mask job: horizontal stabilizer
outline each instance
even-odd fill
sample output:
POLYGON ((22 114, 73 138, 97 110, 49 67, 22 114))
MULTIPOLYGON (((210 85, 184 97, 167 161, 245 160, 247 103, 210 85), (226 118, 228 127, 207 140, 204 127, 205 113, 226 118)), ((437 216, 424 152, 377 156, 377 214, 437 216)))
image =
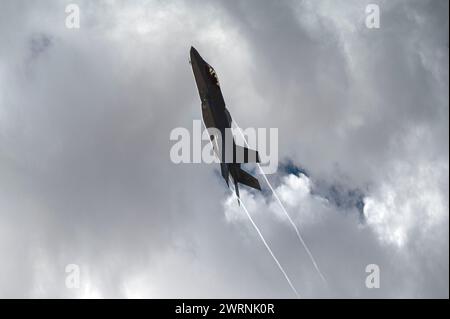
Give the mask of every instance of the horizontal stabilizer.
POLYGON ((261 188, 258 179, 251 175, 245 171, 241 169, 239 170, 239 174, 237 178, 237 182, 242 184, 246 185, 255 189, 261 190, 261 188))

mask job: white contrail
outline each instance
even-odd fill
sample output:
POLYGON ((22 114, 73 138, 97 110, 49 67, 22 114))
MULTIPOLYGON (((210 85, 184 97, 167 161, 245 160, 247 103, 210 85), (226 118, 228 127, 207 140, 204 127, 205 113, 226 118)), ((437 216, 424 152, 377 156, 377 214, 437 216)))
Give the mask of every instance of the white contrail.
POLYGON ((264 238, 261 232, 253 220, 251 216, 242 201, 236 194, 234 190, 230 188, 232 191, 233 195, 237 198, 248 217, 251 223, 257 232, 261 240, 274 260, 280 270, 284 276, 286 280, 297 297, 297 298, 301 298, 299 294, 289 278, 287 274, 274 254, 264 238))
MULTIPOLYGON (((236 194, 234 190, 230 188, 230 191, 231 189, 233 195, 237 198, 242 207, 246 213, 251 223, 257 232, 263 243, 276 263, 278 267, 284 276, 289 285, 297 297, 297 298, 301 298, 300 295, 295 288, 292 283, 287 274, 274 254, 265 240, 262 234, 249 213, 245 206, 241 200, 236 194)), ((213 150, 214 150, 214 146, 211 140, 210 141, 211 145, 213 150)), ((206 130, 206 124, 202 121, 204 125, 206 130)))
MULTIPOLYGON (((267 184, 271 190, 284 213, 295 230, 296 233, 298 238, 302 244, 308 255, 316 270, 320 276, 323 281, 327 284, 327 282, 325 278, 319 268, 313 256, 308 247, 303 239, 297 226, 293 221, 288 213, 285 208, 272 186, 268 180, 260 164, 256 163, 264 178, 267 184)), ((249 146, 242 132, 242 131, 235 120, 233 118, 233 121, 236 127, 239 131, 241 136, 243 139, 246 146, 249 147, 249 146)))
MULTIPOLYGON (((287 274, 274 254, 264 238, 261 232, 253 220, 251 216, 242 201, 237 195, 235 192, 235 190, 230 188, 232 192, 232 193, 238 200, 245 212, 251 223, 257 232, 260 238, 272 257, 276 263, 278 267, 284 276, 289 285, 297 297, 297 298, 301 298, 295 287, 293 285, 287 274)), ((211 145, 213 150, 214 150, 214 146, 211 140, 210 141, 211 145)), ((207 128, 202 118, 202 120, 202 121, 205 127, 206 130, 207 128)))

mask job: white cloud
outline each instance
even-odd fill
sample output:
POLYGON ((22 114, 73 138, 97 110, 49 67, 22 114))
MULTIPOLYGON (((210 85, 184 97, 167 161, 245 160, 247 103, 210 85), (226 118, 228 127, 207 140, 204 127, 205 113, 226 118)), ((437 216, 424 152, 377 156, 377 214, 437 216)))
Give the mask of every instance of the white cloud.
POLYGON ((448 176, 448 163, 437 162, 413 164, 407 163, 396 163, 390 173, 390 178, 369 196, 364 199, 364 212, 368 224, 373 227, 383 241, 401 246, 407 244, 410 236, 415 232, 421 232, 425 239, 433 234, 435 228, 444 225, 448 225, 448 198, 443 187, 448 176))
POLYGON ((270 177, 331 285, 325 290, 275 200, 268 194, 241 190, 243 200, 304 297, 448 297, 448 1, 381 1, 381 28, 373 32, 364 28, 364 2, 307 1, 286 3, 251 1, 232 3, 228 1, 204 2, 80 2, 81 28, 75 31, 64 28, 65 2, 28 3, 17 1, 2 1, 0 25, 0 247, 0 297, 292 297, 291 293, 237 203, 229 194, 214 165, 173 165, 169 159, 169 131, 176 126, 191 127, 193 119, 200 119, 199 102, 188 59, 189 46, 194 45, 218 72, 228 109, 241 126, 279 127, 279 159, 289 159, 306 169, 309 177, 280 174, 270 177), (325 185, 341 185, 346 189, 357 189, 364 197, 365 225, 356 207, 336 204, 321 187, 325 185), (76 293, 64 287, 64 267, 69 263, 79 264, 87 273, 86 287, 76 293), (379 263, 383 278, 380 290, 367 290, 364 285, 366 264, 379 263))

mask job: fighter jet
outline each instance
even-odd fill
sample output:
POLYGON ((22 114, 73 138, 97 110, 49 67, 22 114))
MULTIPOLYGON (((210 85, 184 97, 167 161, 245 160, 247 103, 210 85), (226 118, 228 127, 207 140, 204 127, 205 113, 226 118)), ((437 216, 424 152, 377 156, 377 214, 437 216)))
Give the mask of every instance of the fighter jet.
POLYGON ((261 190, 258 179, 241 169, 241 163, 259 162, 259 156, 258 152, 236 144, 231 132, 232 119, 230 114, 225 105, 218 78, 214 69, 203 59, 195 48, 191 46, 190 53, 190 60, 201 101, 201 107, 203 120, 206 127, 209 132, 214 151, 220 161, 221 169, 221 173, 228 186, 230 174, 234 184, 237 197, 239 198, 239 192, 238 183, 246 185, 255 189, 261 190))

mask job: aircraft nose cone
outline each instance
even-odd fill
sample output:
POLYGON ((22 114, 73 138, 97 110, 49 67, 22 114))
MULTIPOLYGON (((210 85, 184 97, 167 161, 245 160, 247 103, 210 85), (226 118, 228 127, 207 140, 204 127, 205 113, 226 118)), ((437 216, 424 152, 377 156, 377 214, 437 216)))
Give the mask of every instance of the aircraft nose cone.
POLYGON ((200 56, 197 50, 196 50, 192 45, 190 49, 190 53, 191 61, 195 60, 196 61, 198 61, 200 57, 200 56))

